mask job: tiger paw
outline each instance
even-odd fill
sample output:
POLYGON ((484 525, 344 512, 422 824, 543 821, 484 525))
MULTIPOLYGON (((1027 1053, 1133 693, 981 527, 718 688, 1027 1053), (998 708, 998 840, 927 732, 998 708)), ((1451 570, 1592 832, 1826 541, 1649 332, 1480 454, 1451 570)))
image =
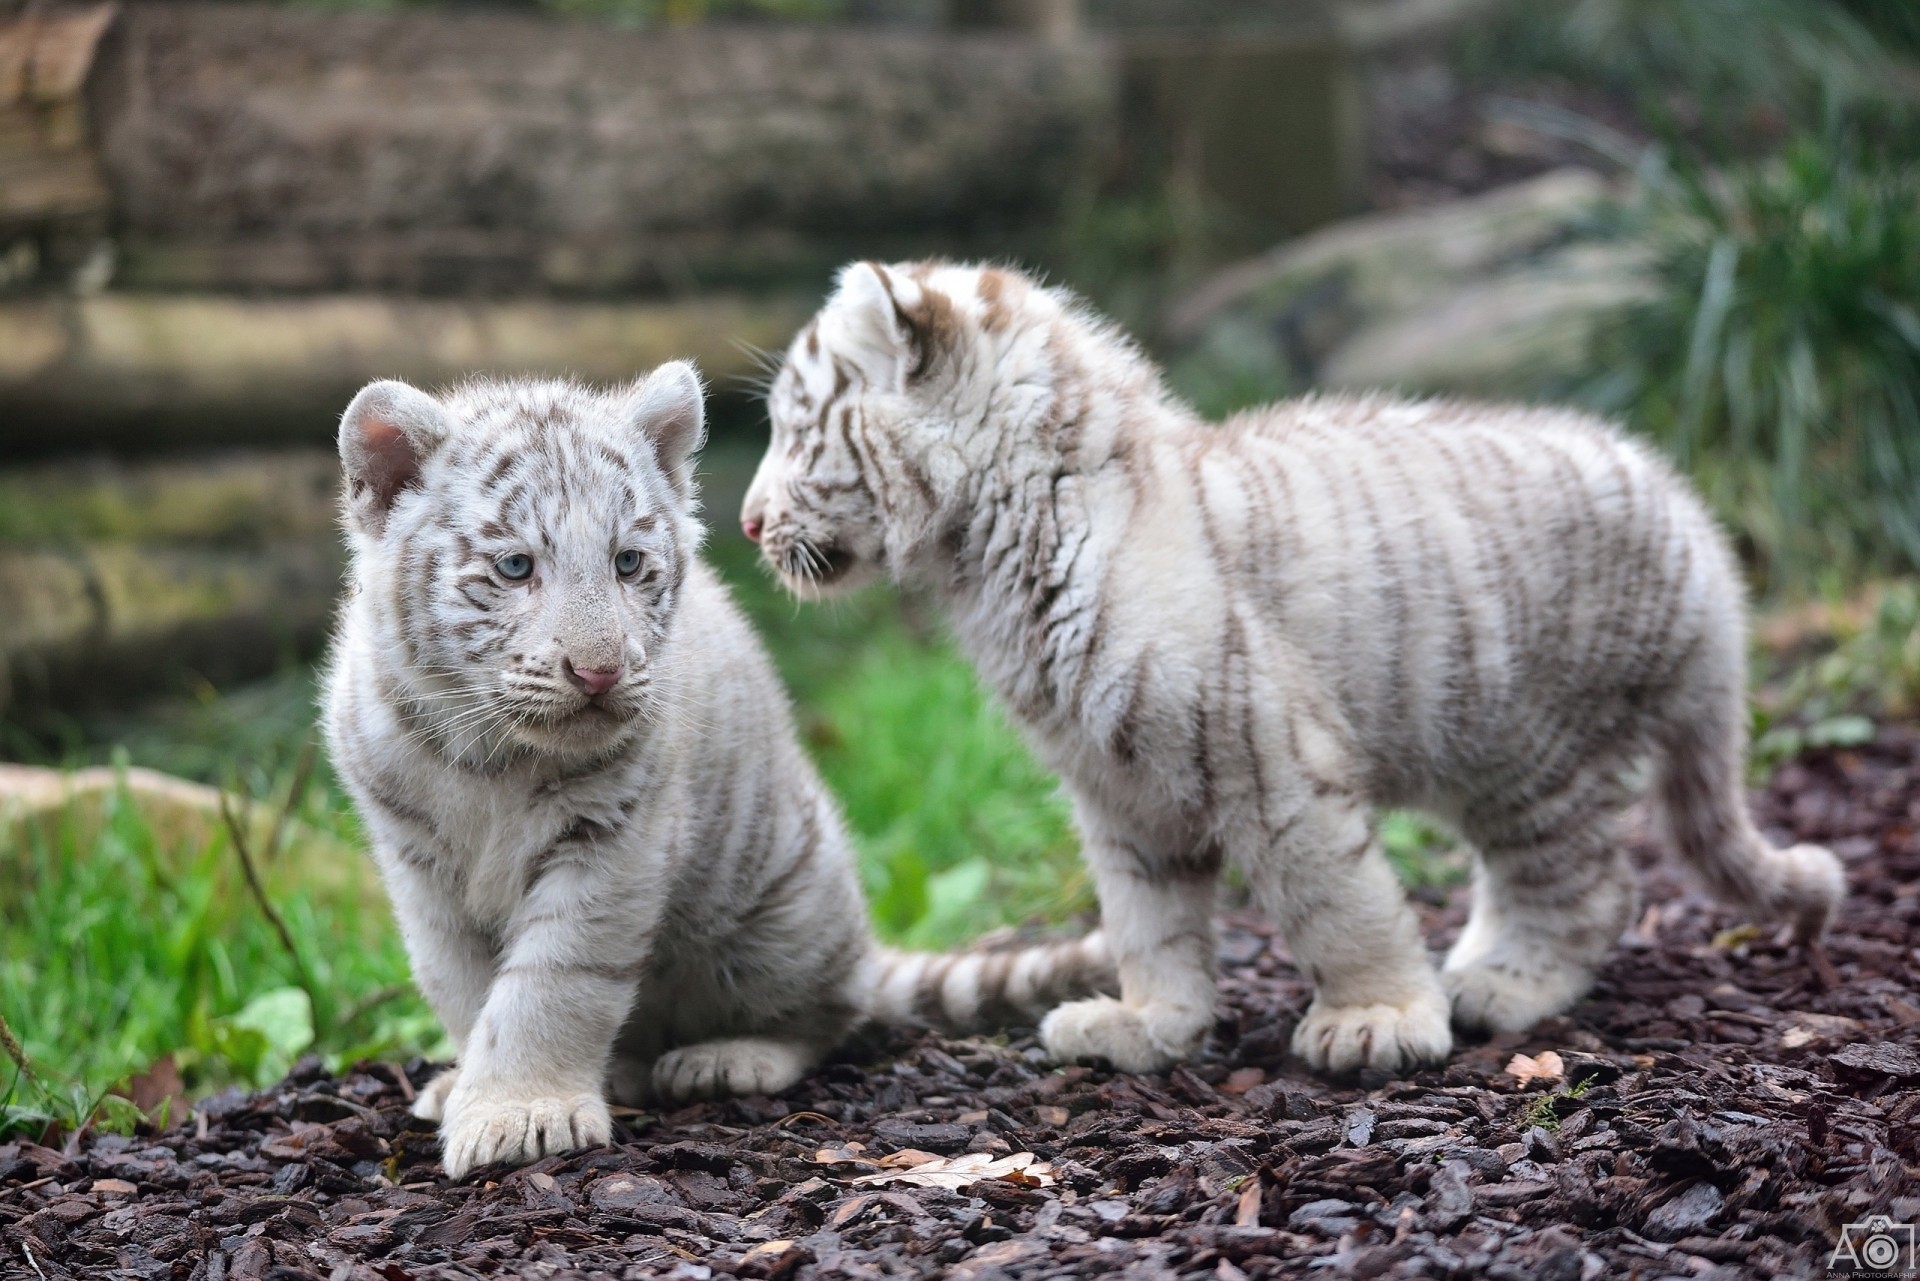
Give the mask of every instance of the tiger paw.
POLYGON ((459 1180, 476 1168, 498 1162, 525 1164, 543 1156, 608 1143, 613 1129, 607 1105, 598 1094, 542 1095, 524 1096, 513 1093, 492 1093, 455 1086, 448 1096, 441 1129, 442 1165, 449 1177, 459 1180))
POLYGON ((457 1065, 452 1065, 442 1071, 423 1089, 419 1092, 410 1108, 411 1116, 436 1123, 444 1117, 447 1098, 459 1080, 459 1069, 457 1065))
POLYGON ((1431 992, 1423 992, 1403 1004, 1327 1006, 1317 997, 1293 1033, 1292 1050, 1316 1072, 1331 1075, 1346 1075, 1368 1067, 1390 1072, 1445 1060, 1452 1047, 1449 1005, 1436 986, 1431 992))
POLYGON ((1105 1059, 1120 1071, 1134 1073, 1161 1073, 1198 1052, 1211 1018, 1211 1011, 1189 1011, 1171 1006, 1131 1006, 1110 997, 1097 997, 1060 1005, 1043 1019, 1039 1031, 1051 1059, 1068 1063, 1084 1059, 1105 1059))
POLYGON ((743 1095, 778 1094, 802 1078, 813 1064, 813 1056, 802 1046, 785 1042, 753 1038, 739 1038, 701 1043, 667 1052, 655 1063, 651 1080, 655 1096, 675 1102, 743 1095))
POLYGON ((1591 986, 1593 974, 1575 965, 1536 965, 1522 969, 1482 960, 1442 971, 1441 980, 1451 999, 1453 1022, 1464 1029, 1519 1032, 1571 1007, 1591 986))

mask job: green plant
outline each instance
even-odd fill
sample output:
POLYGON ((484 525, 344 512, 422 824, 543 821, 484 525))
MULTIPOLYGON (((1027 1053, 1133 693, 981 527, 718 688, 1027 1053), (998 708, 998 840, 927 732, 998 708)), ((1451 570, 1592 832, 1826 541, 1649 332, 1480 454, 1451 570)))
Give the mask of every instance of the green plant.
POLYGON ((1832 139, 1801 138, 1774 160, 1718 172, 1683 159, 1650 170, 1645 225, 1655 251, 1656 295, 1607 331, 1595 364, 1606 372, 1585 394, 1655 436, 1696 478, 1721 514, 1742 534, 1769 590, 1808 589, 1825 580, 1857 581, 1863 571, 1920 567, 1920 176, 1908 165, 1832 139))
POLYGON ((1911 716, 1920 711, 1920 579, 1903 579, 1883 583, 1870 593, 1866 609, 1837 611, 1832 633, 1814 654, 1791 654, 1783 660, 1762 656, 1766 666, 1784 670, 1764 673, 1762 689, 1754 704, 1752 768, 1760 777, 1809 748, 1854 746, 1873 740, 1878 718, 1911 716))
POLYGON ((277 1078, 302 1051, 319 1051, 338 1064, 366 1056, 417 1053, 440 1044, 432 1017, 407 985, 407 966, 397 935, 361 893, 324 889, 289 851, 260 851, 262 883, 286 931, 284 938, 245 887, 231 838, 223 833, 199 848, 168 848, 123 794, 112 799, 97 824, 76 811, 51 828, 21 827, 0 838, 0 860, 11 891, 0 903, 0 1006, 34 1072, 18 1069, 0 1119, 0 1131, 85 1123, 105 1108, 126 1115, 108 1092, 170 1053, 190 1090, 202 1091, 230 1082, 255 1085, 277 1078))
POLYGON ((1884 33, 1896 42, 1911 20, 1890 10, 1906 0, 1860 0, 1850 8, 1829 0, 1577 0, 1556 4, 1514 0, 1490 18, 1470 25, 1462 34, 1465 65, 1481 75, 1548 74, 1621 92, 1664 114, 1676 89, 1688 95, 1690 111, 1717 125, 1739 127, 1759 117, 1802 117, 1821 105, 1881 114, 1911 110, 1913 85, 1876 34, 1884 33))

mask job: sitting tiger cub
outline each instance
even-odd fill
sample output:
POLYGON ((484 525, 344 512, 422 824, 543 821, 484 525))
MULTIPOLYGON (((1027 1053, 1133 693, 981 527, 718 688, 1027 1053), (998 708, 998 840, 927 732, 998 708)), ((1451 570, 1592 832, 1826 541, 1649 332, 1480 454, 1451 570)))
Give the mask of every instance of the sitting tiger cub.
POLYGON ((1453 1024, 1516 1031, 1572 1005, 1635 912, 1636 883, 1618 828, 1634 765, 1649 753, 1670 843, 1719 898, 1816 938, 1845 892, 1837 860, 1819 846, 1772 847, 1744 810, 1744 605, 1734 562, 1712 519, 1668 466, 1603 422, 1569 411, 1345 396, 1288 401, 1211 425, 1174 397, 1137 347, 1067 294, 998 268, 857 263, 795 341, 770 390, 772 441, 744 504, 743 528, 794 592, 815 596, 881 574, 930 586, 945 602, 960 641, 1071 792, 1123 991, 1056 1009, 1041 1029, 1056 1058, 1104 1057, 1125 1070, 1161 1070, 1195 1052, 1213 1020, 1215 879, 1225 865, 1240 869, 1315 990, 1292 1047, 1316 1070, 1397 1069, 1445 1057, 1453 1024), (1419 808, 1453 827, 1477 849, 1471 919, 1437 975, 1375 832, 1381 806, 1419 808))
POLYGON ((692 367, 675 361, 627 387, 598 389, 564 381, 472 380, 438 397, 399 382, 374 382, 349 405, 339 430, 352 570, 329 675, 324 718, 332 761, 362 816, 419 984, 456 1045, 459 1061, 422 1092, 414 1113, 441 1122, 444 1169, 456 1179, 492 1161, 523 1162, 609 1138, 608 1094, 625 1103, 785 1091, 864 1019, 972 1028, 1034 1017, 1066 997, 1113 989, 1101 937, 993 953, 933 955, 880 948, 872 938, 843 818, 801 748, 774 669, 718 577, 703 563, 692 455, 704 435, 703 389, 692 367))

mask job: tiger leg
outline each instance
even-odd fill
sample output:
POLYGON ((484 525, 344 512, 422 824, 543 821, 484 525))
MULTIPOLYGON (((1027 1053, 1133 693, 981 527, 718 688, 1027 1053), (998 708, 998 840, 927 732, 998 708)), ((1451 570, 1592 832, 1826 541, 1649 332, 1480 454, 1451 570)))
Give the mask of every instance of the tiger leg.
POLYGON ((1469 921, 1444 963, 1442 980, 1452 999, 1454 1022, 1465 1028, 1518 1032, 1569 1008, 1588 991, 1603 960, 1633 918, 1637 907, 1637 879, 1621 840, 1618 821, 1623 798, 1615 770, 1593 767, 1551 796, 1515 812, 1466 813, 1462 831, 1478 848, 1469 921))
POLYGON ((1093 874, 1101 905, 1103 930, 1118 971, 1121 998, 1099 997, 1062 1004, 1044 1019, 1039 1030, 1050 1055, 1059 1062, 1100 1057, 1125 1072, 1161 1072, 1196 1053, 1214 1019, 1216 953, 1213 920, 1219 865, 1217 852, 1184 859, 1147 852, 1086 805, 1079 808, 1084 855, 1093 874))

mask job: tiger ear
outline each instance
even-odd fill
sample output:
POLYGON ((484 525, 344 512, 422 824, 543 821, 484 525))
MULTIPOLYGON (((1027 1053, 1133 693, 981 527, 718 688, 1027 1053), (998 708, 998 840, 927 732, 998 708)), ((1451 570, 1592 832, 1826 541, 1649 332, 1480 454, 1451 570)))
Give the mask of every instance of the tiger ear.
POLYGON ((837 290, 828 308, 841 319, 856 362, 869 371, 894 374, 907 383, 924 375, 952 337, 954 314, 951 302, 945 295, 878 263, 863 260, 849 265, 839 274, 837 290))
POLYGON ((419 487, 424 462, 450 433, 450 423, 444 408, 428 394, 402 381, 386 380, 370 383, 357 394, 343 414, 337 443, 343 467, 350 520, 365 532, 376 537, 382 533, 393 506, 402 491, 419 487))
POLYGON ((661 467, 683 501, 693 496, 692 456, 705 441, 704 389, 695 365, 685 360, 665 363, 635 385, 630 395, 629 412, 633 426, 648 438, 661 467))

